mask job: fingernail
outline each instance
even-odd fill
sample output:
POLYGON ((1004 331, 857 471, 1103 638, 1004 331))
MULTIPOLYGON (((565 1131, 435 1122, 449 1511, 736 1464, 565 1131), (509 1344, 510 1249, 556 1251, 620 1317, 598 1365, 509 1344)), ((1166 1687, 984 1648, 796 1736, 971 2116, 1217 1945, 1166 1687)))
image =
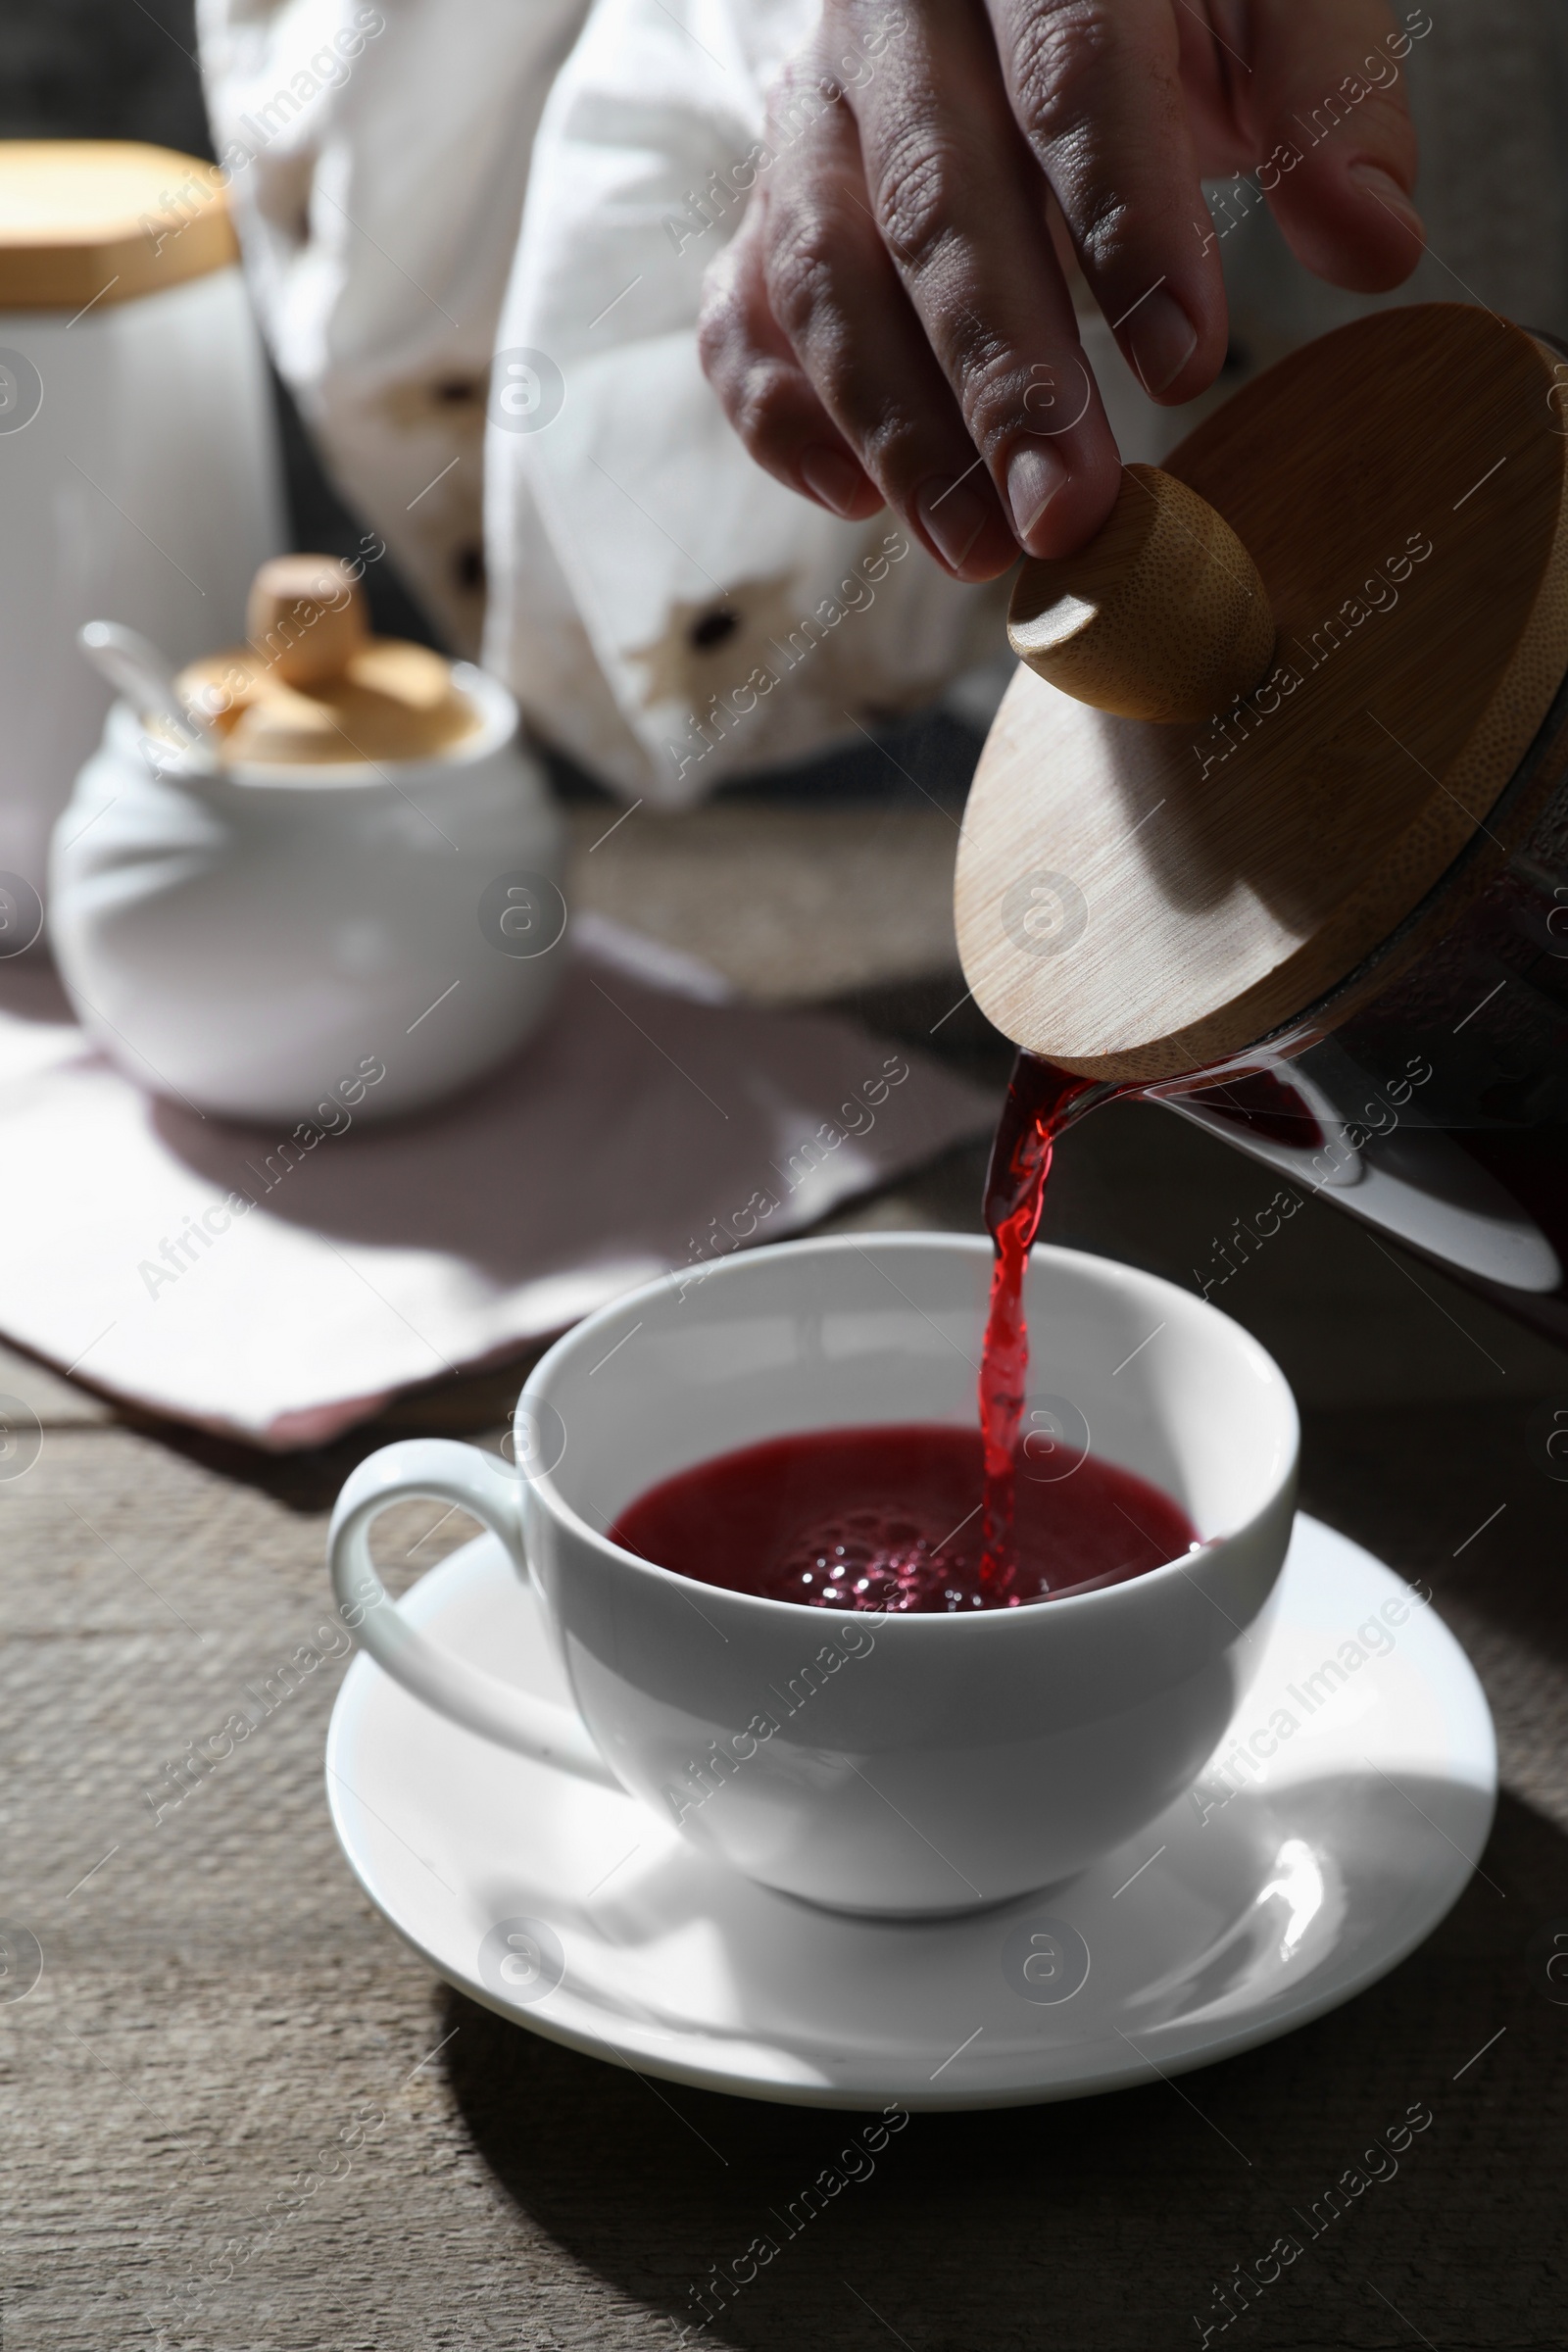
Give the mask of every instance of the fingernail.
POLYGON ((1127 324, 1127 338, 1134 364, 1147 392, 1158 396, 1177 378, 1196 348, 1199 334, 1181 307, 1168 292, 1156 288, 1136 309, 1127 324))
POLYGON ((1028 548, 1030 536, 1053 500, 1068 481, 1067 469, 1061 458, 1044 442, 1034 441, 1021 445, 1009 460, 1006 476, 1008 496, 1016 538, 1028 548))
POLYGON ((1425 231, 1421 218, 1406 193, 1388 172, 1369 162, 1358 162, 1349 166, 1348 175, 1350 181, 1396 217, 1399 222, 1424 242, 1425 231))
POLYGON ((985 493, 974 477, 937 477, 928 480, 916 495, 916 509, 923 526, 952 569, 960 569, 989 518, 991 508, 985 493))
POLYGON ((822 445, 814 445, 805 451, 798 462, 799 475, 811 494, 843 518, 850 514, 860 493, 862 478, 859 468, 841 453, 822 445))

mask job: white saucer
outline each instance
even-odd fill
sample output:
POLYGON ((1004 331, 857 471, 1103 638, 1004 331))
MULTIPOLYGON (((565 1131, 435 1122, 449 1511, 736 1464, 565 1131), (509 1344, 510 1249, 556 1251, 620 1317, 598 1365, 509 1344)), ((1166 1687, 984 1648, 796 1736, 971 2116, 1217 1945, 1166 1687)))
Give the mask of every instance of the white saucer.
MULTIPOLYGON (((1473 1668, 1432 1610, 1366 1551, 1301 1515, 1252 1683, 1217 1758, 1290 1715, 1296 1724, 1256 1782, 1233 1764, 1075 1881, 986 1912, 930 1924, 881 1923, 833 1916, 758 1886, 705 1859, 637 1800, 504 1751, 433 1715, 361 1654, 346 1675, 327 1735, 327 1791, 336 1833, 360 1884, 401 1936, 463 1992, 558 2042, 673 2081, 770 2100, 834 2107, 975 2108, 1072 2097, 1193 2069, 1278 2035, 1345 2001, 1391 1969, 1431 1932, 1461 1892, 1489 1833, 1496 1792, 1494 1727, 1473 1668), (1355 1633, 1375 1618, 1393 1645, 1381 1655, 1355 1633), (1403 1600, 1410 1613, 1392 1629, 1377 1613, 1403 1600)), ((401 1604, 456 1650, 549 1696, 568 1696, 532 1595, 489 1536, 447 1558, 401 1604)))

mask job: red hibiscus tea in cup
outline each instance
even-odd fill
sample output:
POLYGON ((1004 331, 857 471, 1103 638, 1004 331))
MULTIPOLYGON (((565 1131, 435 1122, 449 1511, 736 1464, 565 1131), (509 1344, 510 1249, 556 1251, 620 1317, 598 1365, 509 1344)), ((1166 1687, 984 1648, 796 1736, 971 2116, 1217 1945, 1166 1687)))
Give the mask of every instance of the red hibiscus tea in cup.
POLYGON ((1019 1605, 1124 1581, 1185 1554, 1197 1539, 1186 1513, 1145 1480, 1085 1453, 1063 1460, 1060 1439, 1048 1436, 1037 1466, 1024 1438, 1014 1475, 1011 1549, 1004 1574, 998 1574, 986 1555, 984 1452, 980 1431, 944 1424, 901 1424, 809 1432, 773 1439, 720 1455, 663 1480, 625 1508, 609 1534, 628 1551, 709 1584, 821 1608, 946 1612, 1019 1605))

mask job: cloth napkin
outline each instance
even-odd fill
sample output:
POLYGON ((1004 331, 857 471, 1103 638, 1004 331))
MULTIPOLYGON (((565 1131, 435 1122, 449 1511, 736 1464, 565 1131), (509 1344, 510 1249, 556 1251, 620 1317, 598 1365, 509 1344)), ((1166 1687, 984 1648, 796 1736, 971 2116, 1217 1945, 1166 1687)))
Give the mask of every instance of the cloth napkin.
POLYGON ((397 1390, 485 1363, 553 1334, 636 1283, 802 1229, 839 1203, 989 1128, 996 1105, 982 1091, 844 1017, 768 1011, 734 1002, 711 969, 594 915, 576 918, 561 994, 541 1033, 501 1070, 450 1103, 380 1129, 357 1121, 301 1149, 285 1133, 227 1124, 141 1093, 83 1037, 46 970, 0 966, 0 1329, 29 1350, 111 1395, 277 1451, 320 1444, 378 1410, 397 1390))

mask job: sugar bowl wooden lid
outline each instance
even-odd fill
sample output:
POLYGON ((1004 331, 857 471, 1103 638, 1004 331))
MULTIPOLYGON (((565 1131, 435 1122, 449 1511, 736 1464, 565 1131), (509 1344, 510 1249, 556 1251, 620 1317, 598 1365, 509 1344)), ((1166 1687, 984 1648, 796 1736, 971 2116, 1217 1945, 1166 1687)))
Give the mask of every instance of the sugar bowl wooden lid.
POLYGON ((0 142, 0 310, 69 310, 122 302, 207 274, 237 260, 237 246, 221 185, 214 166, 175 151, 132 142, 56 140, 0 142))
POLYGON ((364 592, 351 566, 330 556, 300 554, 270 559, 256 574, 247 607, 247 643, 198 660, 181 670, 174 685, 187 710, 213 732, 224 765, 281 767, 421 761, 439 759, 480 729, 480 713, 443 656, 416 643, 371 636, 364 592))
POLYGON ((1568 365, 1523 330, 1477 307, 1427 305, 1369 316, 1297 352, 1237 394, 1155 469, 1130 468, 1110 523, 1080 557, 1021 568, 1008 632, 1023 661, 987 741, 965 814, 955 892, 964 974, 985 1013, 1017 1043, 1084 1075, 1148 1081, 1240 1054, 1333 990, 1415 909, 1473 840, 1540 729, 1568 669, 1568 365))

